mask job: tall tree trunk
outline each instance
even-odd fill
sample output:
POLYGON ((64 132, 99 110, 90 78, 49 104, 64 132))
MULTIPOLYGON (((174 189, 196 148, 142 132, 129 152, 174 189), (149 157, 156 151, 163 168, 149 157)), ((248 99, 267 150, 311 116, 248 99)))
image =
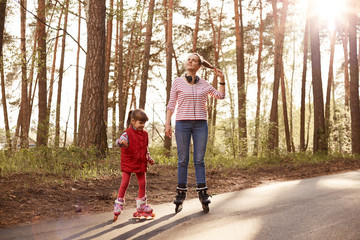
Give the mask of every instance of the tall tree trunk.
POLYGON ((358 66, 360 69, 360 35, 359 37, 359 44, 358 57, 358 66))
POLYGON ((303 62, 302 79, 301 84, 302 82, 301 89, 301 100, 300 121, 300 151, 306 151, 305 144, 305 111, 306 106, 305 102, 306 94, 306 85, 307 65, 308 52, 309 44, 309 24, 308 13, 310 8, 309 7, 309 2, 308 4, 307 13, 305 29, 304 33, 303 50, 303 62))
POLYGON ((118 76, 118 84, 119 104, 119 134, 121 134, 124 130, 124 121, 125 117, 124 112, 125 114, 124 107, 124 97, 125 99, 124 92, 124 76, 123 71, 124 67, 123 58, 123 35, 124 37, 123 28, 124 19, 123 15, 124 13, 123 4, 123 0, 120 0, 119 6, 120 12, 119 10, 120 16, 118 16, 120 20, 119 23, 120 27, 119 32, 120 30, 119 37, 119 49, 118 76))
MULTIPOLYGON (((235 108, 234 97, 232 91, 231 85, 229 80, 227 68, 225 67, 224 71, 225 75, 226 84, 228 88, 228 92, 230 104, 230 122, 231 148, 232 154, 234 159, 236 158, 237 154, 236 144, 236 140, 235 136, 236 136, 235 130, 236 126, 235 112, 235 108)), ((222 58, 224 59, 224 55, 222 47, 221 50, 220 48, 222 58)))
POLYGON ((201 4, 201 0, 197 0, 197 6, 196 15, 196 19, 194 31, 193 40, 192 48, 192 52, 197 52, 197 42, 199 27, 200 16, 201 4))
POLYGON ((353 154, 360 154, 360 117, 359 94, 359 72, 357 54, 357 34, 356 36, 357 31, 356 27, 358 18, 357 17, 357 0, 351 0, 349 10, 350 8, 349 17, 349 39, 350 71, 350 98, 351 120, 351 129, 352 151, 353 154))
POLYGON ((29 114, 28 91, 28 86, 27 71, 26 48, 26 14, 27 0, 21 0, 20 4, 24 7, 21 8, 21 43, 20 47, 21 51, 21 70, 22 74, 21 95, 21 103, 20 112, 21 120, 20 125, 21 123, 21 129, 20 146, 23 148, 28 148, 29 143, 28 136, 29 133, 28 128, 29 130, 28 123, 29 114))
POLYGON ((245 76, 244 45, 244 36, 242 16, 242 1, 234 0, 235 20, 236 49, 237 69, 237 79, 238 101, 238 120, 239 152, 240 156, 247 156, 247 144, 246 109, 246 101, 245 80, 245 76))
MULTIPOLYGON (((168 103, 170 97, 170 93, 172 82, 172 54, 173 50, 172 45, 172 38, 173 30, 172 32, 173 22, 173 0, 168 0, 167 4, 165 5, 166 13, 167 11, 167 16, 165 21, 167 21, 166 28, 166 36, 167 34, 166 41, 166 103, 168 103)), ((164 147, 170 154, 171 148, 171 139, 165 135, 164 147)), ((164 2, 166 4, 166 0, 164 2)))
MULTIPOLYGON (((74 132, 73 145, 77 146, 78 130, 77 132, 78 126, 78 102, 79 82, 79 63, 80 49, 80 45, 78 45, 77 53, 76 58, 76 69, 75 86, 75 90, 74 109, 74 132)), ((81 33, 81 4, 82 4, 79 0, 78 17, 78 36, 77 40, 79 44, 80 43, 81 33)))
POLYGON ((31 119, 32 113, 32 109, 37 85, 38 79, 36 78, 34 83, 34 72, 35 68, 36 54, 35 54, 37 46, 37 33, 38 33, 35 29, 34 34, 34 40, 33 45, 31 62, 30 71, 28 79, 29 89, 28 93, 29 103, 29 113, 28 126, 30 126, 31 119))
POLYGON ((7 108, 6 96, 5 85, 4 66, 3 57, 3 46, 4 28, 5 24, 6 10, 7 0, 2 0, 4 1, 0 1, 0 73, 1 83, 2 101, 4 116, 5 127, 6 137, 7 146, 11 149, 11 140, 9 124, 7 108))
POLYGON ((109 86, 109 82, 111 55, 112 34, 113 26, 113 16, 114 12, 113 10, 114 0, 110 0, 109 8, 110 7, 108 16, 107 20, 106 33, 106 38, 105 59, 105 73, 104 94, 104 120, 106 129, 107 129, 108 123, 108 102, 109 86))
MULTIPOLYGON (((124 72, 125 72, 122 83, 119 83, 123 86, 121 86, 122 90, 119 94, 119 127, 121 134, 124 130, 124 125, 126 114, 126 110, 128 99, 128 95, 133 68, 135 56, 135 52, 137 45, 137 36, 139 36, 139 32, 135 29, 137 21, 137 19, 141 7, 139 5, 136 7, 136 11, 133 16, 133 21, 131 29, 131 33, 130 38, 128 50, 124 72)), ((141 4, 140 3, 140 1, 137 1, 137 4, 141 4)))
POLYGON ((67 133, 69 120, 71 111, 71 106, 69 109, 69 112, 65 127, 64 135, 63 148, 67 147, 66 146, 67 140, 67 133))
MULTIPOLYGON (((31 64, 30 71, 28 79, 29 90, 28 91, 28 99, 29 107, 28 105, 29 111, 28 126, 30 126, 32 109, 35 96, 36 92, 36 87, 38 82, 38 78, 36 78, 34 85, 33 82, 33 78, 35 66, 36 57, 35 52, 36 52, 37 44, 38 26, 36 26, 36 30, 34 32, 34 44, 33 44, 31 64), (34 89, 32 89, 32 86, 34 86, 34 89)), ((13 144, 15 149, 18 141, 18 140, 20 128, 21 122, 20 124, 21 118, 21 111, 19 111, 16 127, 13 140, 13 144)))
POLYGON ((293 99, 294 81, 294 77, 296 65, 296 39, 297 41, 296 35, 296 31, 294 27, 293 30, 293 35, 294 33, 293 40, 293 55, 292 70, 290 84, 290 105, 289 107, 290 111, 289 115, 290 135, 291 151, 294 152, 296 151, 293 136, 294 136, 293 131, 293 99))
POLYGON ((53 49, 53 62, 51 72, 50 82, 48 98, 47 107, 48 121, 49 121, 51 113, 51 109, 53 92, 53 85, 55 81, 56 62, 58 45, 59 35, 61 24, 62 17, 63 11, 64 10, 62 7, 61 11, 58 24, 56 37, 53 49))
POLYGON ((259 1, 260 7, 259 5, 260 15, 259 38, 259 48, 257 66, 257 101, 256 110, 255 125, 254 144, 254 148, 253 155, 256 156, 258 155, 259 147, 259 133, 260 117, 261 97, 261 87, 262 83, 261 72, 262 52, 263 46, 263 39, 264 25, 262 13, 263 9, 262 4, 262 0, 259 1))
POLYGON ((345 106, 348 107, 349 107, 350 95, 350 86, 348 64, 349 66, 348 43, 348 34, 349 30, 348 27, 348 23, 349 22, 345 21, 345 26, 342 41, 343 41, 344 57, 344 77, 345 95, 345 106))
POLYGON ((334 55, 335 49, 336 33, 335 28, 331 36, 330 56, 329 70, 328 75, 328 79, 326 95, 325 110, 325 131, 327 139, 327 143, 329 143, 330 129, 330 110, 331 92, 331 88, 333 84, 333 82, 334 77, 333 70, 334 55))
POLYGON ((284 40, 285 24, 288 6, 288 1, 286 0, 283 1, 283 6, 281 9, 281 16, 280 23, 278 23, 278 17, 277 0, 272 0, 272 5, 274 16, 275 40, 275 57, 274 74, 273 95, 271 108, 270 115, 270 123, 268 135, 268 149, 271 151, 277 151, 279 139, 278 126, 278 97, 280 77, 281 77, 282 66, 283 44, 284 40))
MULTIPOLYGON (((319 34, 318 16, 314 15, 311 15, 310 20, 310 33, 311 49, 312 71, 313 96, 314 106, 314 125, 313 148, 313 153, 320 152, 327 153, 327 146, 325 132, 324 108, 323 95, 322 85, 321 70, 320 44, 319 34)), ((311 4, 315 4, 312 1, 311 4)))
POLYGON ((116 146, 117 133, 116 120, 116 99, 117 89, 117 85, 115 82, 114 87, 112 101, 112 147, 115 148, 116 146))
MULTIPOLYGON (((115 47, 114 68, 114 78, 113 85, 114 83, 113 97, 112 102, 113 100, 112 109, 112 147, 114 148, 116 147, 117 131, 117 124, 116 113, 117 101, 118 81, 118 71, 119 65, 118 61, 119 49, 119 34, 120 18, 116 14, 116 26, 115 47)), ((117 13, 119 12, 120 5, 119 1, 117 1, 116 10, 117 13)))
POLYGON ((341 143, 340 139, 341 131, 337 123, 338 123, 338 112, 336 104, 335 95, 335 85, 333 80, 332 82, 332 86, 331 90, 332 94, 331 101, 332 99, 332 120, 334 124, 333 133, 334 131, 334 136, 333 141, 336 143, 334 149, 335 152, 342 152, 340 151, 341 147, 341 143))
POLYGON ((285 78, 284 69, 282 65, 282 71, 280 81, 281 79, 281 91, 282 95, 283 111, 284 126, 285 130, 285 134, 286 142, 287 152, 291 152, 291 146, 290 133, 288 117, 287 108, 286 93, 285 78))
MULTIPOLYGON (((219 18, 218 16, 219 21, 219 25, 217 28, 214 23, 214 22, 209 5, 208 3, 207 6, 210 25, 212 29, 213 40, 214 52, 214 65, 218 67, 219 61, 219 55, 221 47, 221 39, 222 19, 222 15, 223 11, 224 1, 222 1, 222 5, 220 11, 219 18)), ((215 137, 216 115, 217 117, 217 99, 215 98, 210 98, 208 102, 208 114, 209 136, 209 146, 213 146, 214 145, 215 137)), ((214 74, 212 85, 215 89, 217 89, 218 83, 218 77, 214 74)))
POLYGON ((65 10, 64 23, 64 28, 62 42, 62 48, 60 61, 59 74, 58 88, 57 97, 56 111, 55 132, 55 147, 59 147, 60 141, 60 120, 61 104, 62 86, 64 67, 64 63, 65 55, 67 28, 69 5, 69 1, 71 0, 66 0, 65 10))
POLYGON ((38 79, 39 83, 38 100, 39 104, 38 105, 39 112, 38 116, 37 137, 37 146, 46 146, 48 139, 48 134, 47 113, 47 93, 46 60, 47 55, 46 50, 46 30, 45 32, 46 26, 46 0, 38 0, 38 10, 37 14, 38 22, 37 20, 38 32, 37 36, 38 38, 38 79))
POLYGON ((150 49, 151 45, 152 29, 154 12, 155 0, 150 0, 149 4, 148 15, 146 33, 145 46, 144 51, 143 68, 141 78, 141 88, 140 93, 139 108, 141 108, 145 110, 146 103, 147 83, 148 79, 148 75, 150 59, 150 49))
POLYGON ((105 57, 105 14, 106 10, 105 1, 91 0, 89 2, 89 17, 87 20, 87 50, 86 63, 83 87, 80 114, 79 128, 78 145, 83 148, 95 147, 99 152, 101 154, 105 154, 107 147, 107 141, 105 125, 103 116, 104 110, 104 106, 103 102, 104 98, 105 57))

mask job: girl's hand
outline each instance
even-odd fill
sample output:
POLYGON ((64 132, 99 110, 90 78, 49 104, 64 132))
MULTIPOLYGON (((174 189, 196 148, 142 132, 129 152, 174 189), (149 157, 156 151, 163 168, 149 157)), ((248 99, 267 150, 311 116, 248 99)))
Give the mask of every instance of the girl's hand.
POLYGON ((224 79, 224 75, 222 71, 220 69, 214 68, 214 73, 219 77, 223 79, 224 79))
POLYGON ((125 140, 123 140, 120 142, 120 146, 128 147, 128 142, 125 140))
POLYGON ((167 137, 172 138, 172 132, 170 124, 165 124, 165 132, 167 137))

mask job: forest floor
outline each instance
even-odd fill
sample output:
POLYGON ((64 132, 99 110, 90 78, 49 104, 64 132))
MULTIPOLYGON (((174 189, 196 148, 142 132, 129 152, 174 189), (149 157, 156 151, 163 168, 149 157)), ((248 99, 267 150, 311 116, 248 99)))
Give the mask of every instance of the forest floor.
MULTIPOLYGON (((74 181, 70 179, 54 175, 28 174, 15 174, 5 177, 0 177, 0 227, 6 227, 17 224, 26 223, 34 223, 78 215, 105 212, 109 212, 109 219, 112 219, 113 204, 116 197, 121 180, 121 176, 102 178, 80 181, 74 181)), ((207 181, 209 188, 209 193, 213 195, 255 187, 261 184, 277 181, 282 181, 300 179, 343 172, 360 169, 360 160, 339 158, 335 160, 321 163, 296 165, 289 163, 283 163, 279 166, 271 166, 246 169, 207 169, 207 181)), ((175 195, 177 168, 172 166, 155 165, 150 167, 147 176, 147 195, 149 203, 153 205, 173 201, 175 195)), ((135 199, 138 190, 136 177, 133 176, 126 194, 126 208, 135 208, 135 199)), ((194 171, 190 168, 188 181, 189 185, 188 198, 196 198, 194 171)))

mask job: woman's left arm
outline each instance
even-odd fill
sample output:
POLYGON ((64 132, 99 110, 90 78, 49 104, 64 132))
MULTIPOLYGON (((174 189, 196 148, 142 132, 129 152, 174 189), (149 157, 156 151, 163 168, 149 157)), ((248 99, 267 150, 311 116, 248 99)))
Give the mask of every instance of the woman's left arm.
POLYGON ((220 92, 224 97, 225 93, 225 80, 223 72, 220 69, 214 68, 214 73, 220 78, 220 82, 218 83, 220 83, 219 90, 220 92))

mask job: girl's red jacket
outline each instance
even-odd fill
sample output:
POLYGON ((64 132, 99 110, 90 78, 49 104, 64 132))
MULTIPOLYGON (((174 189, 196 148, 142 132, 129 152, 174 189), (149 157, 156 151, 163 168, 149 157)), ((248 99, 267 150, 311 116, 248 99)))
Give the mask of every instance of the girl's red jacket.
POLYGON ((126 131, 128 135, 129 139, 129 143, 128 147, 121 147, 121 171, 133 173, 143 173, 147 171, 147 158, 146 158, 148 143, 148 133, 145 131, 140 131, 136 130, 131 127, 129 127, 126 131))

